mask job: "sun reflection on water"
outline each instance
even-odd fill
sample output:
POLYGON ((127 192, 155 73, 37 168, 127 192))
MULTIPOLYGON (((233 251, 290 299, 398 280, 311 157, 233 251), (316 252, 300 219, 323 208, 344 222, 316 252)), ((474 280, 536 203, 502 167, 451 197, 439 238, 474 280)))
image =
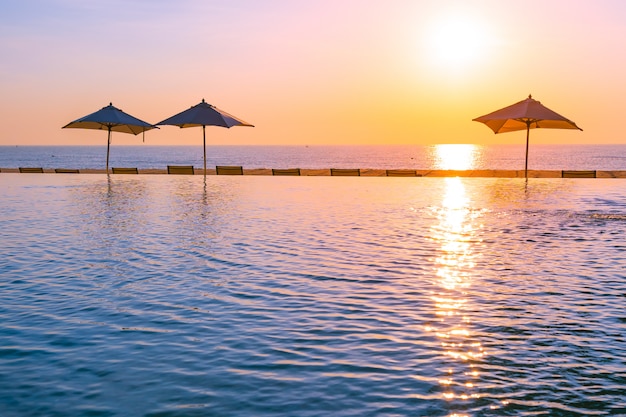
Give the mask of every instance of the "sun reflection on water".
POLYGON ((458 178, 445 178, 445 187, 441 206, 435 209, 439 222, 432 227, 431 234, 440 247, 440 252, 435 261, 437 282, 439 289, 432 297, 436 314, 439 319, 436 325, 428 327, 439 339, 445 355, 453 361, 451 368, 447 369, 446 375, 438 380, 443 392, 443 398, 452 401, 464 401, 480 397, 475 391, 480 375, 473 365, 485 355, 480 342, 475 340, 471 330, 471 320, 468 314, 467 290, 472 284, 476 255, 473 248, 477 242, 476 233, 480 213, 470 210, 469 201, 463 182, 458 178))
POLYGON ((480 147, 472 144, 439 144, 433 146, 432 149, 433 154, 432 157, 435 169, 448 170, 469 170, 476 169, 480 158, 480 147))

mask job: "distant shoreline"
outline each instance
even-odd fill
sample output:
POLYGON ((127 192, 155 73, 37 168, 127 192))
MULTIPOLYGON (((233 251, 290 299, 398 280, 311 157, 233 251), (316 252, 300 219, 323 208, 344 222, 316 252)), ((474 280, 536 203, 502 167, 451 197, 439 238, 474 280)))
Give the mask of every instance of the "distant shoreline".
MULTIPOLYGON (((404 169, 398 170, 370 169, 359 169, 359 175, 363 177, 384 177, 388 176, 397 177, 471 177, 504 178, 524 178, 524 170, 414 170, 404 169), (396 171, 394 172, 388 175, 388 171, 396 171)), ((571 177, 587 177, 591 172, 595 173, 595 178, 626 178, 626 171, 617 170, 605 171, 601 170, 593 171, 575 171, 569 171, 571 177)), ((562 170, 528 170, 528 178, 560 178, 564 176, 562 170)), ((331 168, 326 169, 300 169, 300 176, 331 176, 331 168)), ((272 168, 257 168, 249 169, 243 168, 243 175, 248 176, 260 175, 273 176, 272 168)), ((137 173, 143 175, 168 175, 167 169, 138 169, 137 173)), ((106 174, 106 169, 79 169, 80 174, 106 174)), ((0 168, 0 173, 20 173, 19 168, 0 168)), ((70 173, 57 173, 54 168, 44 168, 43 173, 72 175, 70 173)), ((194 175, 203 175, 203 168, 194 168, 194 175)), ((215 168, 207 168, 207 175, 216 175, 215 168)), ((127 174, 110 174, 114 175, 129 175, 127 174)), ((353 174, 343 176, 357 176, 353 174)))

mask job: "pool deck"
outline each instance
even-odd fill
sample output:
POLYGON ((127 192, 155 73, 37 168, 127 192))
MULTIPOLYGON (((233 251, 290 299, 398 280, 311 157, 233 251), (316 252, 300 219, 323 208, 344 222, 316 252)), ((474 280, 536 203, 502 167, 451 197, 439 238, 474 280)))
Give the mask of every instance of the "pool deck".
MULTIPOLYGON (((415 170, 416 177, 481 177, 504 178, 524 178, 524 170, 415 170)), ((528 178, 562 178, 562 171, 559 170, 528 170, 528 178)), ((596 173, 596 178, 626 178, 626 171, 604 171, 598 170, 596 173)), ((330 169, 300 169, 301 176, 331 176, 330 169)), ((387 176, 385 169, 368 169, 360 169, 360 176, 367 177, 383 177, 387 176)), ((243 168, 244 175, 261 175, 272 176, 272 168, 259 168, 249 169, 243 168)), ((157 175, 162 174, 167 175, 167 169, 138 169, 138 174, 148 174, 157 175)), ((104 174, 107 172, 103 169, 80 169, 80 174, 104 174)), ((0 168, 0 173, 19 173, 19 168, 0 168)), ((195 175, 203 175, 203 169, 201 168, 194 168, 195 175)), ((45 168, 43 173, 56 173, 54 168, 45 168)), ((207 169, 207 175, 216 175, 216 170, 214 169, 207 169)), ((116 175, 126 175, 124 174, 113 174, 116 175)))

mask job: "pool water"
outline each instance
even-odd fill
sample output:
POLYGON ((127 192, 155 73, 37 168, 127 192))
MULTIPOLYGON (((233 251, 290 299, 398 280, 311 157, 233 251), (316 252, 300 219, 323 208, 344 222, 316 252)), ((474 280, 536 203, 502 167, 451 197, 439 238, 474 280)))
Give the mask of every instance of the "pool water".
POLYGON ((0 174, 0 416, 559 416, 626 415, 626 189, 622 179, 405 178, 226 176, 140 176, 0 174))

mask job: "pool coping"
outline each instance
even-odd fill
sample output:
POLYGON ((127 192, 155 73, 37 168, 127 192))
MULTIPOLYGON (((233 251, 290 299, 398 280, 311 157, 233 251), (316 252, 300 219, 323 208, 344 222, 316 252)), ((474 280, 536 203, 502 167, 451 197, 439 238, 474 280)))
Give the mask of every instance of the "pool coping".
MULTIPOLYGON (((414 172, 415 175, 409 175, 409 177, 484 177, 509 178, 524 178, 524 170, 420 170, 406 169, 406 171, 414 172)), ((562 178, 562 170, 528 170, 528 178, 562 178)), ((618 170, 596 170, 596 178, 626 178, 626 171, 618 170)), ((317 169, 312 169, 300 168, 300 176, 331 176, 331 168, 317 169)), ((366 169, 359 169, 360 176, 367 177, 387 177, 387 170, 383 169, 366 169)), ((261 175, 272 176, 272 168, 257 168, 247 169, 243 168, 243 175, 261 175)), ((138 174, 159 175, 174 175, 167 173, 167 169, 137 169, 138 174)), ((106 169, 79 169, 80 174, 106 174, 106 169)), ((19 168, 0 168, 0 173, 19 173, 19 168)), ((54 168, 44 168, 42 173, 50 173, 69 174, 56 172, 54 168)), ((203 175, 203 168, 194 168, 195 175, 203 175)), ((216 175, 216 169, 207 169, 207 175, 216 175)), ((113 175, 129 175, 127 174, 110 174, 113 175)))

